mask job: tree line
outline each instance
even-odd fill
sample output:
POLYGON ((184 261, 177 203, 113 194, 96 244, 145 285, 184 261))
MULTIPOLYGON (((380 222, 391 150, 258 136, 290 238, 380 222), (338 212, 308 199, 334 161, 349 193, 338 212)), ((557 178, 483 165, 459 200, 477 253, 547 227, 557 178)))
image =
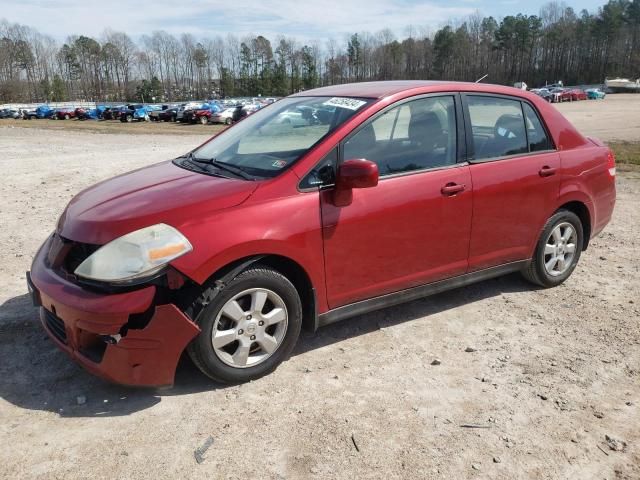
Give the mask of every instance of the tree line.
POLYGON ((450 23, 433 32, 407 27, 404 38, 398 38, 388 29, 376 33, 356 32, 339 41, 302 43, 294 38, 280 36, 272 41, 260 35, 241 38, 233 35, 198 38, 186 33, 177 37, 164 31, 156 31, 135 41, 125 32, 107 30, 98 38, 72 35, 63 43, 30 27, 0 20, 0 103, 79 100, 96 101, 139 101, 152 102, 232 96, 280 96, 320 86, 358 81, 404 79, 439 79, 473 81, 486 74, 488 82, 506 84, 523 81, 532 86, 563 80, 565 84, 583 84, 602 83, 606 77, 623 76, 634 78, 640 76, 640 0, 610 0, 595 12, 582 11, 578 13, 562 2, 555 1, 542 6, 539 15, 515 15, 498 19, 478 13, 450 23))

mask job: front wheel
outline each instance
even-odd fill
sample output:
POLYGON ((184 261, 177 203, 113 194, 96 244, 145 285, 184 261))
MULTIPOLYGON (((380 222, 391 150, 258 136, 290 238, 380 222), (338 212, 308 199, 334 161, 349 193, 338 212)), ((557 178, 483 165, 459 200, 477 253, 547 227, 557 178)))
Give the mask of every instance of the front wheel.
POLYGON ((289 356, 295 345, 302 325, 302 306, 297 290, 289 280, 278 272, 267 267, 255 266, 239 274, 205 306, 207 298, 211 297, 212 289, 207 289, 186 311, 201 328, 201 333, 192 341, 187 350, 194 363, 201 371, 214 380, 226 383, 240 383, 256 379, 270 373, 289 356))
POLYGON ((208 123, 208 118, 204 116, 201 116, 199 119, 200 124, 205 125, 208 123))
POLYGON ((552 287, 561 284, 571 275, 577 264, 580 257, 584 242, 582 223, 578 216, 569 210, 558 210, 547 222, 538 241, 534 255, 530 263, 522 272, 524 277, 532 283, 545 287, 552 287))

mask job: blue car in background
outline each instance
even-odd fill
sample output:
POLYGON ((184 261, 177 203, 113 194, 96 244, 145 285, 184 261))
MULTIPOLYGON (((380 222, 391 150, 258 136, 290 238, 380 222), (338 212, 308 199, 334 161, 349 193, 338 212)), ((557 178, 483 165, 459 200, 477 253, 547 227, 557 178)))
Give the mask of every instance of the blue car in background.
POLYGON ((120 121, 129 123, 135 121, 149 121, 150 119, 149 115, 152 111, 161 110, 161 107, 156 105, 128 104, 123 110, 120 114, 120 121))
POLYGON ((35 111, 36 113, 36 118, 41 119, 51 118, 54 114, 55 110, 51 108, 47 105, 42 105, 37 107, 35 111))
POLYGON ((604 92, 598 88, 592 88, 594 89, 589 89, 585 90, 585 91, 587 95, 587 99, 591 100, 593 99, 597 100, 598 99, 604 99, 605 97, 605 92, 604 92))

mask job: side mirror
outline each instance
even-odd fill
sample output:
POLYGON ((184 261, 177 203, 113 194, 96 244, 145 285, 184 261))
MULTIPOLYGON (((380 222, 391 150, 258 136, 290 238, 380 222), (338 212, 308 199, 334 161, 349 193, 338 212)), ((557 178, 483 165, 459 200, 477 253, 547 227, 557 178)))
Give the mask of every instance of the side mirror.
POLYGON ((357 188, 368 188, 377 186, 379 177, 379 172, 378 167, 375 163, 365 159, 351 159, 343 162, 338 168, 334 193, 334 205, 339 206, 346 206, 352 203, 352 189, 357 188))

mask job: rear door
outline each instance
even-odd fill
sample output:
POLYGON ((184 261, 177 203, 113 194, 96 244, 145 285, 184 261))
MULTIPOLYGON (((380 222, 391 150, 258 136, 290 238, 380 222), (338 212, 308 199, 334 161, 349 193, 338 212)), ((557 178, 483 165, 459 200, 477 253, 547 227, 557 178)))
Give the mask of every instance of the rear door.
POLYGON ((462 124, 456 121, 462 117, 459 95, 447 94, 416 98, 390 107, 364 124, 341 145, 342 159, 364 158, 377 163, 380 174, 379 184, 372 188, 353 190, 353 202, 344 208, 332 204, 332 189, 322 191, 321 204, 328 303, 331 308, 461 274, 466 273, 472 206, 472 189, 468 164, 458 162, 465 145, 462 124))
POLYGON ((540 116, 531 104, 515 97, 480 94, 464 94, 463 100, 467 130, 472 135, 467 134, 471 177, 474 185, 473 215, 469 259, 469 271, 476 270, 530 258, 541 229, 558 197, 559 185, 560 158, 554 147, 540 116))

